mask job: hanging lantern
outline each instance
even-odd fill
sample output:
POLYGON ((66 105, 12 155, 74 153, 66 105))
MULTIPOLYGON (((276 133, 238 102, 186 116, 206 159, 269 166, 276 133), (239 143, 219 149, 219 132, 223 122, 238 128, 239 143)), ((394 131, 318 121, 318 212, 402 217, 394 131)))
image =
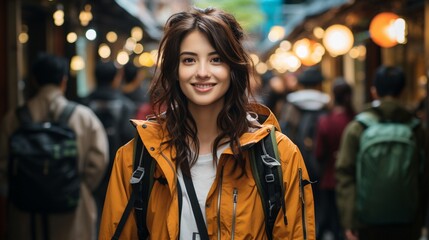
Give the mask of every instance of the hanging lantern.
POLYGON ((349 28, 343 25, 337 24, 336 24, 327 28, 324 35, 323 39, 323 43, 326 49, 332 56, 336 56, 345 54, 352 48, 354 41, 354 39, 353 34, 349 28))
POLYGON ((400 43, 404 43, 405 35, 405 21, 398 16, 394 13, 388 12, 382 12, 374 17, 371 22, 369 27, 369 31, 371 39, 379 46, 387 48, 392 47, 400 43))

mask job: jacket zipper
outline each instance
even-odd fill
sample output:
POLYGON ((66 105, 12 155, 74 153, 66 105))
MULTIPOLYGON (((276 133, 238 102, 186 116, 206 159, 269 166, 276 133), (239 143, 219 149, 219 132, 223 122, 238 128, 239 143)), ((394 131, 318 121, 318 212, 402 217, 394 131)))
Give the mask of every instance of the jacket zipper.
POLYGON ((299 181, 300 197, 302 205, 301 207, 302 211, 301 210, 302 216, 302 221, 303 235, 303 239, 306 240, 307 240, 307 236, 306 219, 306 210, 305 203, 304 188, 302 176, 302 169, 300 168, 298 169, 299 177, 299 181))
POLYGON ((218 192, 217 209, 217 216, 218 234, 218 240, 221 240, 221 233, 220 212, 220 207, 222 191, 222 187, 223 175, 224 166, 222 165, 220 177, 218 185, 218 192))
POLYGON ((235 232, 236 218, 236 212, 238 196, 238 190, 235 188, 234 187, 233 194, 233 207, 232 222, 231 239, 232 240, 234 240, 235 236, 235 232))

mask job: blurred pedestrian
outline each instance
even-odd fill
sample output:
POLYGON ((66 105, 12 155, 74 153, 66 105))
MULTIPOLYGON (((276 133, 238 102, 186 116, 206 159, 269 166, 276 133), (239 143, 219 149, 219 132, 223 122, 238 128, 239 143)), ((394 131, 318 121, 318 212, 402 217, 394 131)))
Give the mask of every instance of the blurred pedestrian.
POLYGON ((399 67, 382 66, 377 69, 371 91, 375 100, 368 109, 357 115, 355 119, 349 123, 344 132, 340 147, 339 157, 336 163, 337 193, 338 207, 346 239, 351 240, 359 239, 364 240, 382 239, 399 240, 407 239, 412 240, 418 239, 423 225, 427 201, 428 185, 428 156, 424 144, 425 132, 419 120, 401 104, 400 97, 405 87, 406 80, 403 72, 399 67))
POLYGON ((280 122, 283 133, 291 139, 298 147, 306 164, 312 183, 313 194, 315 202, 316 219, 320 214, 320 188, 319 183, 321 171, 320 163, 315 159, 315 144, 317 128, 317 121, 322 114, 326 113, 330 100, 330 96, 322 91, 322 83, 325 79, 319 67, 315 66, 304 69, 297 77, 298 83, 297 90, 286 95, 286 102, 283 107, 280 117, 280 122))
POLYGON ((146 78, 143 70, 135 65, 132 61, 131 61, 124 65, 124 74, 123 78, 124 80, 121 89, 124 95, 134 102, 138 109, 141 105, 149 102, 149 93, 148 93, 150 82, 148 78, 146 78))
POLYGON ((95 70, 96 88, 84 101, 85 104, 90 107, 102 123, 107 134, 109 147, 109 163, 108 168, 99 186, 94 192, 98 206, 99 214, 101 215, 105 196, 115 154, 119 147, 132 139, 136 133, 129 120, 135 117, 136 107, 132 101, 123 95, 120 88, 122 79, 121 73, 112 61, 99 61, 96 65, 95 70))
POLYGON ((287 100, 281 113, 280 122, 283 133, 289 137, 299 148, 307 165, 310 177, 313 181, 320 179, 320 168, 318 163, 315 159, 315 147, 314 143, 316 135, 317 122, 320 115, 326 113, 330 100, 330 96, 322 91, 322 83, 325 79, 317 65, 306 69, 298 75, 298 90, 287 95, 287 100))
MULTIPOLYGON (((314 216, 311 187, 307 185, 308 175, 302 158, 296 146, 286 137, 278 131, 274 132, 279 154, 283 176, 281 180, 286 192, 279 195, 287 208, 279 212, 272 231, 266 231, 264 212, 260 193, 251 172, 249 147, 260 142, 270 131, 273 126, 279 129, 277 121, 271 112, 263 106, 249 103, 248 95, 251 61, 242 44, 244 31, 232 15, 214 8, 200 9, 195 8, 187 12, 177 13, 170 17, 165 26, 165 33, 160 45, 159 75, 153 79, 150 95, 158 115, 151 121, 135 121, 139 136, 151 157, 157 162, 152 187, 147 207, 147 216, 143 216, 144 224, 137 226, 134 213, 123 226, 121 239, 138 239, 137 229, 147 229, 150 239, 247 239, 267 239, 270 233, 273 239, 315 239, 314 216), (161 107, 166 107, 165 113, 158 112, 161 107)), ((116 230, 133 190, 129 180, 133 174, 133 154, 136 141, 124 146, 118 151, 108 190, 101 224, 100 239, 111 239, 116 230)))
MULTIPOLYGON (((76 136, 78 162, 77 163, 80 179, 80 196, 75 209, 70 212, 49 214, 28 212, 15 205, 13 201, 9 201, 7 223, 8 227, 7 239, 14 240, 43 239, 56 239, 73 240, 77 239, 88 240, 96 240, 96 227, 97 211, 92 192, 101 180, 107 166, 108 156, 107 139, 106 134, 101 123, 91 110, 85 106, 77 104, 68 120, 68 124, 76 136)), ((32 67, 35 82, 40 87, 36 95, 25 103, 28 108, 30 116, 33 122, 45 122, 52 118, 57 119, 61 112, 72 102, 63 97, 66 90, 68 71, 68 62, 63 58, 48 54, 41 54, 32 67)), ((8 143, 8 139, 21 125, 16 109, 9 111, 3 121, 0 133, 0 161, 1 173, 13 167, 7 166, 10 150, 8 143)), ((36 182, 28 182, 29 189, 35 186, 36 182)), ((32 204, 36 197, 28 199, 28 205, 32 204)), ((23 153, 30 146, 22 146, 23 153)), ((33 168, 33 174, 36 174, 37 168, 33 168)), ((61 179, 52 179, 53 183, 61 179)), ((49 170, 49 165, 44 167, 49 170)), ((13 190, 11 185, 9 192, 13 190)), ((12 173, 8 172, 10 178, 12 173)), ((48 208, 51 206, 43 206, 48 208)))
POLYGON ((326 115, 320 116, 317 129, 316 138, 316 158, 321 167, 320 190, 320 214, 316 215, 317 231, 317 239, 321 239, 329 231, 333 234, 334 240, 339 240, 343 239, 343 232, 341 229, 335 195, 335 164, 337 157, 340 141, 343 131, 346 126, 353 118, 355 114, 352 104, 352 89, 348 83, 342 78, 337 78, 334 82, 332 87, 333 97, 333 106, 326 115))
POLYGON ((122 91, 125 95, 127 97, 133 101, 136 105, 136 111, 135 118, 145 120, 153 113, 152 107, 149 100, 149 92, 150 80, 148 77, 144 78, 143 71, 137 67, 134 63, 130 62, 124 66, 124 79, 125 81, 122 87, 122 91))
POLYGON ((286 101, 286 97, 288 89, 286 89, 285 83, 282 78, 282 77, 274 73, 273 71, 269 70, 261 76, 263 86, 261 90, 262 103, 268 107, 272 111, 276 117, 280 119, 281 112, 286 101))

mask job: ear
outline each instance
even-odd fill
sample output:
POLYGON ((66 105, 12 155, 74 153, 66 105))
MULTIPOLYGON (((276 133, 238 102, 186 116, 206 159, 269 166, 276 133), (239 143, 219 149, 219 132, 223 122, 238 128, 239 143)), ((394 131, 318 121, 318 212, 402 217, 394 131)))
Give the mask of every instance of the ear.
POLYGON ((67 88, 67 82, 68 78, 67 76, 63 76, 63 80, 62 78, 60 85, 60 88, 63 93, 65 93, 67 88))
POLYGON ((370 89, 370 92, 373 99, 379 99, 379 97, 376 89, 373 85, 370 89))
POLYGON ((112 86, 115 90, 116 89, 120 87, 122 83, 122 79, 124 74, 123 68, 119 68, 121 69, 118 69, 117 74, 115 76, 113 81, 112 82, 112 86))

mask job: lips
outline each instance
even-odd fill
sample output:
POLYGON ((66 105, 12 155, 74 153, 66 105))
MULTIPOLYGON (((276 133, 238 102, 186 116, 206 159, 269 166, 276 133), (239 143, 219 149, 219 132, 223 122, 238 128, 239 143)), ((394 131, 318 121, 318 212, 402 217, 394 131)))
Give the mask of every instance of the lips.
POLYGON ((197 83, 199 84, 191 84, 196 90, 201 91, 208 91, 213 88, 216 84, 212 83, 208 84, 209 83, 203 84, 197 83))

